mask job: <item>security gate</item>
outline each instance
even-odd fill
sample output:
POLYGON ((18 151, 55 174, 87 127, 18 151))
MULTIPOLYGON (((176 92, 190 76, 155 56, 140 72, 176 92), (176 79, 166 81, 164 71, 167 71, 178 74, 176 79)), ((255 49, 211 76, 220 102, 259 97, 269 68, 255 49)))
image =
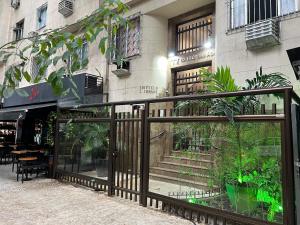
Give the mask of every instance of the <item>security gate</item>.
POLYGON ((114 122, 115 142, 112 161, 113 159, 113 194, 123 197, 128 198, 131 200, 137 201, 141 190, 140 186, 140 182, 141 160, 140 160, 142 145, 142 131, 141 133, 142 125, 142 121, 144 114, 139 108, 139 106, 132 107, 131 112, 117 112, 115 116, 114 122))

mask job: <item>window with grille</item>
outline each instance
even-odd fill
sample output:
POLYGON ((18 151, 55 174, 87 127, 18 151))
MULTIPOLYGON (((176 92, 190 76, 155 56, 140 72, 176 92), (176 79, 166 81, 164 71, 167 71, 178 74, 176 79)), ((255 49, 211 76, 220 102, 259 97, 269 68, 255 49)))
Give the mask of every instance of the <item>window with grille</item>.
POLYGON ((38 75, 39 77, 40 64, 39 66, 38 59, 35 57, 34 56, 31 60, 31 74, 33 81, 38 75))
POLYGON ((197 51, 202 49, 212 33, 212 17, 210 14, 209 16, 201 17, 188 21, 182 24, 177 25, 176 34, 176 50, 178 55, 192 52, 197 51))
POLYGON ((177 71, 174 75, 174 94, 175 96, 180 95, 186 95, 193 94, 197 93, 204 88, 204 85, 199 74, 200 68, 207 68, 210 72, 211 70, 211 66, 206 66, 208 67, 197 67, 193 69, 177 71))
POLYGON ((82 47, 77 49, 76 51, 76 55, 70 56, 68 62, 68 67, 70 67, 74 66, 73 63, 76 56, 76 60, 78 60, 79 64, 79 69, 84 69, 85 64, 86 65, 85 61, 88 60, 88 43, 86 39, 83 39, 83 42, 82 47))
POLYGON ((297 7, 296 0, 230 0, 228 6, 229 4, 230 20, 230 28, 232 29, 237 28, 243 26, 247 24, 258 22, 258 21, 285 15, 292 13, 297 11, 297 7))
POLYGON ((37 29, 40 29, 46 26, 47 18, 47 8, 48 8, 47 4, 45 4, 43 5, 37 9, 37 29))
POLYGON ((31 58, 31 74, 32 80, 34 80, 38 77, 43 79, 43 75, 44 77, 47 73, 47 67, 46 67, 38 56, 35 56, 31 58))
POLYGON ((16 23, 16 27, 14 29, 14 36, 15 34, 14 38, 16 42, 17 41, 23 38, 24 26, 24 19, 20 21, 21 22, 16 23))
POLYGON ((140 53, 140 28, 141 30, 140 21, 140 17, 136 17, 132 19, 131 19, 127 25, 126 26, 122 26, 117 29, 117 32, 114 38, 115 40, 115 44, 117 51, 113 57, 113 59, 116 59, 116 54, 120 55, 123 58, 128 58, 139 55, 140 53))

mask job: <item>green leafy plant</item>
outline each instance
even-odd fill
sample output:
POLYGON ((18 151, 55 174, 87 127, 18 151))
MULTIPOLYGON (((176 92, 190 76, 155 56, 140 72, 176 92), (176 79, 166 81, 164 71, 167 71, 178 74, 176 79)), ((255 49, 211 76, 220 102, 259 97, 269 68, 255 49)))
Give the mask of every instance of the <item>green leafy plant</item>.
POLYGON ((52 110, 48 116, 47 121, 47 128, 48 130, 46 140, 47 140, 47 144, 52 147, 54 147, 55 141, 55 131, 56 125, 57 113, 53 111, 52 110))
POLYGON ((103 123, 73 123, 71 119, 66 125, 65 134, 66 139, 72 142, 71 151, 72 153, 75 146, 83 147, 87 155, 97 158, 105 159, 108 150, 109 144, 108 138, 109 124, 103 123))
MULTIPOLYGON (((244 196, 244 202, 255 209, 257 202, 262 202, 268 210, 268 220, 273 222, 276 213, 282 211, 281 200, 281 182, 277 174, 279 166, 276 159, 272 158, 262 160, 261 155, 261 150, 255 143, 257 135, 250 135, 249 131, 245 132, 239 123, 235 122, 234 117, 243 113, 251 113, 246 111, 241 111, 244 109, 248 110, 260 105, 260 98, 256 96, 244 96, 239 97, 215 98, 206 100, 194 101, 191 104, 208 107, 208 115, 226 116, 228 118, 230 131, 227 130, 228 139, 227 144, 223 145, 216 157, 216 165, 212 172, 216 178, 217 185, 228 186, 227 190, 231 192, 231 200, 236 201, 236 197, 232 198, 235 192, 240 192, 240 196, 244 196), (249 188, 243 190, 242 187, 249 188), (245 148, 244 143, 248 144, 245 148), (236 187, 235 191, 232 187, 236 187)), ((236 84, 231 74, 230 68, 217 68, 216 74, 204 69, 200 71, 200 77, 203 81, 205 88, 201 93, 220 92, 232 92, 240 90, 250 90, 264 88, 287 86, 291 84, 281 73, 263 74, 262 69, 256 73, 256 77, 246 80, 246 85, 241 87, 236 84)), ((183 111, 185 107, 190 106, 191 102, 178 104, 179 109, 183 111)), ((260 128, 250 127, 254 132, 259 132, 260 128)), ((281 98, 279 94, 274 97, 281 98)), ((242 211, 247 209, 244 205, 242 211)))
POLYGON ((29 94, 17 89, 17 84, 23 80, 33 84, 45 80, 49 83, 53 91, 57 95, 65 95, 71 91, 78 98, 76 85, 71 78, 75 72, 88 65, 88 58, 81 61, 77 50, 83 47, 83 42, 92 43, 98 41, 99 52, 109 58, 114 53, 116 53, 117 61, 120 65, 122 57, 118 52, 115 45, 110 41, 112 36, 116 34, 118 26, 123 26, 129 22, 123 17, 128 8, 121 0, 102 0, 100 7, 94 11, 91 15, 87 16, 81 20, 69 25, 52 30, 50 29, 33 37, 25 37, 17 41, 10 42, 0 47, 0 61, 8 64, 9 66, 5 73, 4 82, 0 86, 0 96, 8 97, 16 90, 17 94, 28 95, 29 94), (38 72, 36 76, 29 71, 30 63, 33 58, 37 64, 38 72), (72 87, 66 90, 63 86, 63 80, 66 76, 71 80, 72 87), (77 32, 79 35, 69 32, 70 28, 78 27, 77 32), (51 68, 50 75, 46 74, 47 68, 51 68), (111 25, 113 20, 114 26, 111 25))

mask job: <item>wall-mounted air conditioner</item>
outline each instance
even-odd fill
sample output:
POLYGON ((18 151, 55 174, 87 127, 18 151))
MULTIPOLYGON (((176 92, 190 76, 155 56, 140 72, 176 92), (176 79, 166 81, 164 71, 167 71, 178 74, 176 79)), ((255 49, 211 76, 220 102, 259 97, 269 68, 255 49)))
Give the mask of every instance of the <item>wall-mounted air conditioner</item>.
POLYGON ((74 0, 62 0, 59 2, 58 11, 60 13, 66 17, 71 16, 69 15, 73 14, 73 10, 74 0))
POLYGON ((253 24, 250 24, 246 26, 246 44, 248 49, 257 49, 277 45, 280 43, 279 38, 280 34, 278 21, 275 19, 269 19, 265 20, 259 21, 253 24))
POLYGON ((11 5, 14 9, 18 9, 20 5, 20 0, 11 0, 11 5))

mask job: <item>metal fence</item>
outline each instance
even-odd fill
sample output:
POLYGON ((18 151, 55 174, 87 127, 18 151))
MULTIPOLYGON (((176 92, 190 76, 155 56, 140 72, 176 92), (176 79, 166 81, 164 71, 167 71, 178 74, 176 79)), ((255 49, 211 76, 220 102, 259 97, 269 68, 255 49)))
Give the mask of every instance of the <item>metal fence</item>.
MULTIPOLYGON (((231 225, 235 224, 248 225, 295 224, 294 205, 294 179, 291 114, 292 100, 299 104, 300 100, 290 87, 269 89, 251 90, 227 93, 217 93, 189 96, 179 96, 166 98, 87 105, 81 105, 71 108, 60 108, 58 114, 56 138, 55 173, 58 179, 76 183, 99 190, 107 191, 109 196, 115 195, 137 201, 143 206, 155 207, 191 220, 217 225, 231 225), (247 141, 250 131, 256 138, 277 128, 270 143, 268 135, 264 143, 260 142, 257 146, 265 144, 259 155, 259 163, 263 163, 266 156, 274 158, 278 172, 278 191, 282 194, 281 203, 275 215, 268 215, 269 203, 263 202, 255 206, 255 210, 250 212, 247 208, 244 212, 231 206, 232 202, 226 195, 226 187, 216 183, 210 184, 211 178, 210 169, 219 168, 221 147, 236 148, 237 143, 224 142, 223 138, 224 134, 231 136, 233 130, 225 128, 230 122, 227 116, 214 114, 209 108, 196 106, 195 102, 251 96, 268 96, 273 94, 281 95, 282 110, 276 109, 275 105, 262 105, 258 107, 245 106, 233 119, 240 129, 246 124, 245 134, 241 134, 242 144, 253 145, 247 141), (213 138, 213 147, 206 147, 204 154, 201 146, 191 145, 193 152, 186 152, 187 155, 178 154, 173 148, 175 139, 172 135, 180 124, 201 125, 206 125, 216 124, 213 129, 221 128, 213 138), (92 155, 86 154, 88 149, 81 141, 81 161, 74 157, 73 151, 69 144, 74 145, 75 141, 70 136, 88 138, 90 135, 86 128, 100 124, 100 132, 105 135, 101 137, 94 133, 92 135, 94 141, 102 140, 100 145, 108 151, 102 159, 102 170, 106 171, 105 175, 96 175, 94 164, 97 157, 92 155), (78 169, 74 171, 69 165, 65 166, 66 158, 77 165, 78 169), (186 107, 180 109, 176 107, 178 102, 186 102, 186 107), (80 124, 78 133, 74 132, 76 124, 80 124), (175 171, 179 164, 183 169, 175 171), (270 151, 269 145, 275 146, 270 151), (107 125, 103 132, 103 124, 107 125), (250 124, 258 124, 256 128, 250 124), (183 189, 190 185, 190 189, 183 189)), ((199 134, 191 133, 192 137, 199 134)), ((259 164, 260 168, 266 164, 259 164)))

